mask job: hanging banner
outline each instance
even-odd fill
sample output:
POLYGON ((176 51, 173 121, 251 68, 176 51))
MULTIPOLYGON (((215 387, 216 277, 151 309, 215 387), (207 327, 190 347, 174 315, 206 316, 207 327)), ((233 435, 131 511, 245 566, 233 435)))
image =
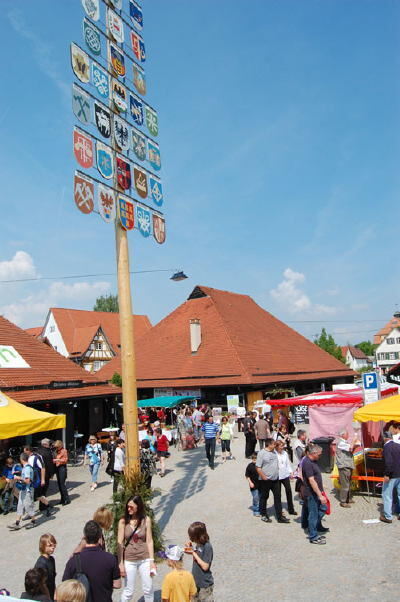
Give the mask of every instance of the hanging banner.
POLYGON ((109 42, 109 56, 112 67, 116 74, 121 77, 124 77, 126 73, 125 64, 125 59, 123 53, 111 42, 109 42))
POLYGON ((139 125, 143 125, 144 122, 143 107, 142 103, 132 95, 130 93, 130 111, 134 121, 139 125))
POLYGON ((118 212, 121 225, 125 230, 133 230, 135 221, 134 218, 134 204, 130 200, 120 194, 118 197, 118 212))
POLYGON ((96 153, 97 167, 100 174, 106 179, 110 179, 114 176, 113 159, 113 153, 111 148, 97 140, 96 147, 96 153))
POLYGON ((105 138, 109 138, 111 134, 111 117, 110 112, 105 106, 98 102, 94 100, 94 111, 95 123, 100 134, 105 138))
POLYGON ((132 0, 130 0, 130 16, 134 26, 137 30, 141 31, 143 27, 143 13, 140 7, 132 0))
POLYGON ((82 132, 74 127, 73 142, 74 152, 76 159, 81 166, 87 169, 93 167, 93 145, 91 137, 82 132))
POLYGON ((126 190, 130 189, 131 185, 131 170, 130 163, 123 158, 117 155, 116 158, 117 180, 119 185, 122 189, 126 190))
POLYGON ((136 33, 135 33, 132 29, 130 33, 132 49, 135 56, 139 61, 144 62, 145 62, 146 58, 145 47, 144 43, 141 37, 136 33))
POLYGON ((107 223, 113 222, 116 216, 116 208, 115 195, 113 190, 103 185, 99 184, 98 189, 98 208, 101 218, 107 223))
POLYGON ((150 133, 154 136, 158 136, 159 131, 158 124, 158 116, 156 112, 149 107, 145 105, 146 125, 150 133))
POLYGON ((107 14, 108 30, 111 35, 118 43, 122 44, 124 41, 124 33, 123 22, 120 16, 115 13, 111 8, 107 8, 107 14))
POLYGON ((158 244, 162 244, 164 243, 166 238, 165 219, 153 213, 153 235, 158 244))
POLYGON ((77 206, 79 210, 83 213, 88 214, 92 212, 94 207, 94 182, 89 178, 87 178, 75 172, 74 183, 74 199, 77 206))
POLYGON ((127 125, 125 121, 118 117, 119 116, 114 115, 114 138, 116 142, 120 149, 125 150, 129 150, 129 130, 127 125))
POLYGON ((151 233, 151 215, 150 211, 138 205, 136 208, 136 213, 138 228, 141 234, 145 237, 149 237, 151 233))
POLYGON ((132 149, 138 159, 142 161, 146 160, 146 138, 141 133, 134 129, 132 129, 132 149))
POLYGON ((134 167, 134 181, 135 187, 139 196, 143 198, 147 198, 148 192, 147 179, 146 172, 137 167, 134 167))
POLYGON ((88 83, 90 78, 90 65, 89 56, 83 51, 75 44, 71 42, 71 62, 74 73, 78 79, 84 83, 88 83))
POLYGON ((104 99, 108 99, 110 91, 109 86, 109 77, 108 73, 104 70, 96 63, 92 62, 92 82, 100 96, 104 99))
POLYGON ((73 83, 72 96, 72 105, 73 111, 76 117, 84 124, 88 124, 91 118, 90 107, 90 98, 88 94, 87 94, 77 86, 73 83))
POLYGON ((144 70, 140 67, 134 63, 133 68, 133 82, 135 87, 139 94, 144 95, 142 96, 146 95, 146 83, 145 74, 144 70))
POLYGON ((149 181, 151 196, 154 202, 157 206, 162 206, 163 202, 163 196, 162 185, 160 180, 154 176, 150 176, 149 181))
POLYGON ((126 112, 127 108, 127 94, 126 89, 117 79, 112 79, 112 98, 116 107, 118 111, 122 112, 126 112))
POLYGON ((82 4, 85 11, 88 16, 89 17, 94 21, 98 21, 100 16, 99 4, 99 0, 82 0, 82 4))
POLYGON ((153 143, 148 140, 147 145, 148 143, 148 160, 152 167, 157 171, 161 169, 161 160, 159 148, 157 144, 153 143))
POLYGON ((97 55, 101 55, 101 39, 100 34, 96 27, 87 19, 84 19, 83 24, 83 36, 87 47, 88 47, 92 54, 97 55))

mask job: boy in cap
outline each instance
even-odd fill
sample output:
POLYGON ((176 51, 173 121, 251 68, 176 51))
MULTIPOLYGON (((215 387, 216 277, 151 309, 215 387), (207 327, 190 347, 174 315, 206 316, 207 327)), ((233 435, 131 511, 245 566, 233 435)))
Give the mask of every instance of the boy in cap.
POLYGON ((197 590, 192 573, 183 569, 183 558, 184 550, 178 546, 173 545, 168 547, 165 553, 168 565, 172 570, 166 576, 163 581, 162 588, 162 602, 191 602, 196 594, 197 590))

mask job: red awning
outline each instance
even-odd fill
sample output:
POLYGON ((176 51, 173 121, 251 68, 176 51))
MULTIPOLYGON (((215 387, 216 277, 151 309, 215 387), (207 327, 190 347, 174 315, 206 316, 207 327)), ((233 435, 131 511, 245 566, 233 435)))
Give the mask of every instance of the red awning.
MULTIPOLYGON (((359 387, 355 387, 351 389, 344 389, 333 391, 323 391, 314 393, 307 395, 275 400, 265 400, 269 405, 274 406, 310 405, 344 404, 358 404, 361 406, 363 403, 363 390, 359 387)), ((395 385, 390 385, 384 382, 381 386, 381 397, 387 397, 391 395, 398 394, 399 388, 395 385)))

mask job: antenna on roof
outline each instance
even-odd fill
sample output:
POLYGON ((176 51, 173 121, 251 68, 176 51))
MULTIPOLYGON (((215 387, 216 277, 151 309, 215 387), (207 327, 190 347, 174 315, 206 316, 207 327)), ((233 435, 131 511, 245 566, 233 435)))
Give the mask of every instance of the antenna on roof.
POLYGON ((399 309, 398 304, 395 304, 396 310, 393 315, 394 318, 399 319, 400 319, 400 313, 399 309))

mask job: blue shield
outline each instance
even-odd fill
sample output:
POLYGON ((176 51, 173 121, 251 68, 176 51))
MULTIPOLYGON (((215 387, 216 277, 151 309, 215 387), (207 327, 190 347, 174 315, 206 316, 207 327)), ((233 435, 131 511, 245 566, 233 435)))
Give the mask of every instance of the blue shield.
POLYGON ((114 175, 113 164, 112 149, 98 141, 96 145, 97 165, 99 173, 106 179, 111 179, 114 175))
POLYGON ((144 42, 141 40, 139 40, 140 58, 141 62, 145 62, 146 60, 146 54, 144 42))
POLYGON ((141 233, 144 237, 149 237, 151 233, 151 215, 150 211, 142 207, 137 206, 136 213, 138 228, 141 233))
POLYGON ((91 119, 90 103, 90 99, 89 95, 84 92, 80 87, 74 84, 73 86, 72 99, 73 111, 77 118, 84 124, 89 124, 91 119))
POLYGON ((163 194, 161 181, 157 178, 151 176, 149 180, 150 184, 150 189, 152 198, 154 202, 157 206, 161 206, 163 203, 163 194))
POLYGON ((141 8, 132 0, 130 0, 130 16, 134 26, 137 30, 141 31, 143 27, 143 14, 141 8))
POLYGON ((92 62, 92 82, 100 96, 105 99, 108 99, 110 90, 109 83, 109 78, 108 74, 100 67, 96 63, 92 62))
POLYGON ((134 96, 130 95, 130 110, 134 121, 139 125, 143 125, 144 121, 143 106, 140 100, 136 99, 134 96))
POLYGON ((153 143, 148 140, 148 160, 152 167, 157 171, 161 169, 161 160, 160 153, 158 145, 157 145, 153 143))

